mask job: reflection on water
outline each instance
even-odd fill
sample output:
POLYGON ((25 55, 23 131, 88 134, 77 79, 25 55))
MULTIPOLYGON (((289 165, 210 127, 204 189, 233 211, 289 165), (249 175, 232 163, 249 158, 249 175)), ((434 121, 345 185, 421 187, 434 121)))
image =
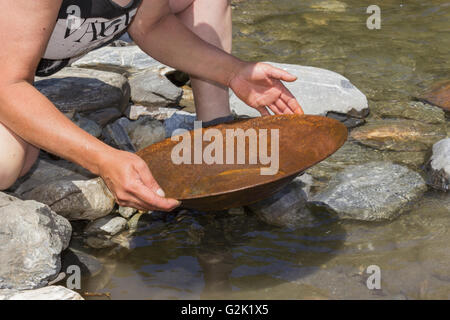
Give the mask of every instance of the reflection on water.
MULTIPOLYGON (((323 212, 316 212, 318 223, 301 229, 291 230, 268 226, 250 214, 231 215, 227 213, 204 214, 200 213, 169 214, 156 218, 144 217, 139 229, 132 239, 131 251, 108 262, 103 278, 93 279, 89 284, 93 289, 111 293, 112 298, 133 299, 160 299, 254 298, 291 299, 362 298, 373 299, 396 298, 450 298, 450 231, 450 196, 441 193, 428 192, 415 209, 390 223, 362 223, 337 221, 323 212), (373 264, 380 266, 382 273, 382 290, 368 290, 366 286, 366 268, 373 264)), ((245 0, 236 2, 234 13, 234 50, 237 55, 248 60, 274 61, 314 66, 333 70, 349 78, 371 100, 408 100, 424 87, 449 75, 450 67, 449 53, 450 5, 444 1, 383 1, 380 5, 382 12, 382 30, 367 30, 365 9, 374 1, 337 0, 245 0)))

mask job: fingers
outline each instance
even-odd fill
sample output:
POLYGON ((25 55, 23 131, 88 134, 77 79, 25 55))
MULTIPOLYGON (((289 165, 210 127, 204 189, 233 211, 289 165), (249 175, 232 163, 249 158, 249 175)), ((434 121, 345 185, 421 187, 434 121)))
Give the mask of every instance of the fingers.
POLYGON ((280 97, 280 98, 288 107, 292 112, 296 114, 302 115, 305 113, 304 112, 300 105, 293 95, 292 94, 287 88, 283 86, 285 88, 284 89, 280 97))
POLYGON ((297 77, 284 70, 271 66, 269 66, 268 72, 269 76, 275 79, 281 80, 289 82, 293 82, 293 81, 297 80, 297 77))
POLYGON ((256 109, 260 112, 261 116, 270 116, 270 114, 265 106, 261 106, 263 107, 259 107, 256 109))
POLYGON ((133 193, 135 197, 139 199, 149 207, 154 208, 161 211, 171 211, 180 205, 180 202, 174 199, 166 198, 160 196, 151 190, 143 184, 141 184, 136 186, 133 193))

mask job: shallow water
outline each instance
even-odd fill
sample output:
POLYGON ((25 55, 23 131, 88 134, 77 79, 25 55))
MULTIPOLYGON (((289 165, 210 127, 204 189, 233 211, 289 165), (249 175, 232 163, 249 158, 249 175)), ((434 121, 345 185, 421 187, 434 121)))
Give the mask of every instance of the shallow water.
MULTIPOLYGON (((87 283, 85 290, 111 293, 112 299, 181 299, 234 298, 305 299, 350 298, 386 299, 450 298, 450 198, 448 194, 429 191, 415 207, 392 222, 370 223, 339 221, 324 212, 316 211, 317 222, 301 229, 291 230, 269 226, 250 214, 231 215, 226 213, 205 214, 199 213, 170 214, 159 218, 146 218, 131 242, 131 251, 108 260, 102 273, 87 283), (366 267, 377 264, 381 269, 381 290, 369 290, 366 285, 366 267)), ((250 60, 273 61, 315 66, 339 72, 350 79, 371 100, 409 100, 429 84, 448 77, 450 73, 450 23, 450 4, 443 1, 384 1, 380 4, 382 17, 381 30, 367 30, 365 9, 374 1, 245 0, 236 2, 234 12, 234 51, 239 57, 250 60)))

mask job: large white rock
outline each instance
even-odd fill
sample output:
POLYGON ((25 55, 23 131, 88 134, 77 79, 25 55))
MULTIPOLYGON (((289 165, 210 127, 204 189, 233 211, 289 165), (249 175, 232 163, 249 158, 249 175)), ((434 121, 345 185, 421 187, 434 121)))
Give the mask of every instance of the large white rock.
MULTIPOLYGON (((366 96, 359 90, 345 77, 337 73, 332 71, 314 67, 267 62, 274 66, 285 70, 298 77, 296 81, 291 83, 285 82, 286 86, 297 99, 306 114, 317 115, 327 115, 328 112, 334 112, 359 116, 365 116, 368 112, 368 102, 366 96)), ((248 106, 243 102, 230 90, 231 94, 230 99, 231 110, 238 115, 247 115, 253 117, 260 116, 260 113, 255 109, 248 106)))

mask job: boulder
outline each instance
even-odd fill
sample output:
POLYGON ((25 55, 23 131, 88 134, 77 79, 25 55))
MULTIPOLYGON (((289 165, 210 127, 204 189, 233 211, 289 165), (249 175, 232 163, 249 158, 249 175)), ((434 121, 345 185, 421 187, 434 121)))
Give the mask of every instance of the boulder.
POLYGON ((122 116, 121 112, 115 108, 108 108, 104 109, 101 109, 97 111, 91 113, 86 117, 91 120, 95 121, 96 124, 100 126, 101 130, 102 129, 108 124, 113 122, 122 116))
POLYGON ((427 183, 434 188, 444 191, 450 191, 450 138, 446 138, 434 144, 432 150, 432 155, 427 165, 427 183))
POLYGON ((149 116, 157 120, 165 120, 171 117, 174 113, 178 111, 178 109, 172 108, 166 108, 162 107, 156 108, 148 108, 144 106, 138 105, 130 105, 125 112, 125 114, 129 120, 137 120, 143 116, 149 116))
POLYGON ((103 266, 101 262, 91 255, 73 248, 69 248, 62 252, 61 258, 62 266, 62 270, 65 271, 71 266, 75 265, 79 267, 81 272, 81 276, 86 277, 93 277, 99 275, 103 269, 103 266))
POLYGON ((293 229, 309 226, 316 221, 315 218, 306 206, 310 187, 312 183, 312 177, 306 174, 296 178, 284 188, 280 191, 268 198, 248 206, 249 209, 257 215, 259 219, 271 225, 282 227, 287 227, 293 229))
POLYGON ((350 133, 350 137, 362 144, 380 150, 403 151, 428 151, 434 143, 446 137, 446 132, 445 125, 434 125, 412 120, 389 120, 373 120, 369 121, 363 126, 356 128, 350 133))
MULTIPOLYGON (((284 83, 287 87, 297 99, 304 110, 305 114, 320 115, 326 116, 328 112, 332 112, 360 117, 365 117, 368 113, 368 102, 366 96, 353 85, 348 79, 337 73, 328 70, 312 67, 286 64, 282 64, 269 62, 273 66, 283 69, 298 77, 297 81, 290 83, 284 83)), ((248 106, 238 98, 231 90, 230 104, 232 111, 237 115, 247 115, 253 117, 261 116, 258 111, 248 106)))
POLYGON ((123 218, 128 219, 132 217, 137 211, 137 209, 129 207, 125 207, 119 206, 118 212, 123 218))
POLYGON ((85 300, 76 292, 68 289, 62 286, 49 286, 38 289, 32 290, 19 291, 15 290, 0 290, 0 300, 85 300))
POLYGON ((123 76, 116 73, 78 68, 66 68, 49 77, 35 79, 35 87, 51 101, 63 112, 69 112, 74 111, 82 113, 87 113, 102 109, 113 107, 123 112, 128 105, 130 94, 130 89, 127 79, 123 76))
POLYGON ((337 214, 339 218, 372 221, 391 220, 406 211, 410 209, 414 202, 421 197, 427 188, 424 179, 416 172, 402 166, 388 162, 371 162, 366 164, 350 166, 345 169, 332 178, 328 187, 311 198, 311 203, 329 210, 337 214))
POLYGON ((72 231, 71 225, 66 219, 58 215, 44 204, 34 201, 24 201, 0 192, 0 289, 13 289, 22 290, 39 288, 46 285, 58 276, 61 267, 60 252, 68 247, 72 231))
POLYGON ((164 125, 166 134, 166 138, 167 138, 171 137, 174 131, 178 129, 184 129, 189 131, 194 129, 194 121, 196 121, 196 115, 188 112, 181 111, 177 111, 164 121, 164 125))
POLYGON ((165 77, 151 70, 147 70, 133 75, 129 80, 131 91, 131 100, 136 104, 137 104, 152 108, 165 107, 174 106, 178 104, 183 94, 183 90, 176 86, 165 77))
POLYGON ((32 199, 46 204, 54 211, 70 220, 94 220, 107 215, 112 211, 115 205, 115 199, 101 178, 95 178, 88 180, 79 180, 65 179, 56 181, 41 185, 23 194, 24 199, 32 199))

